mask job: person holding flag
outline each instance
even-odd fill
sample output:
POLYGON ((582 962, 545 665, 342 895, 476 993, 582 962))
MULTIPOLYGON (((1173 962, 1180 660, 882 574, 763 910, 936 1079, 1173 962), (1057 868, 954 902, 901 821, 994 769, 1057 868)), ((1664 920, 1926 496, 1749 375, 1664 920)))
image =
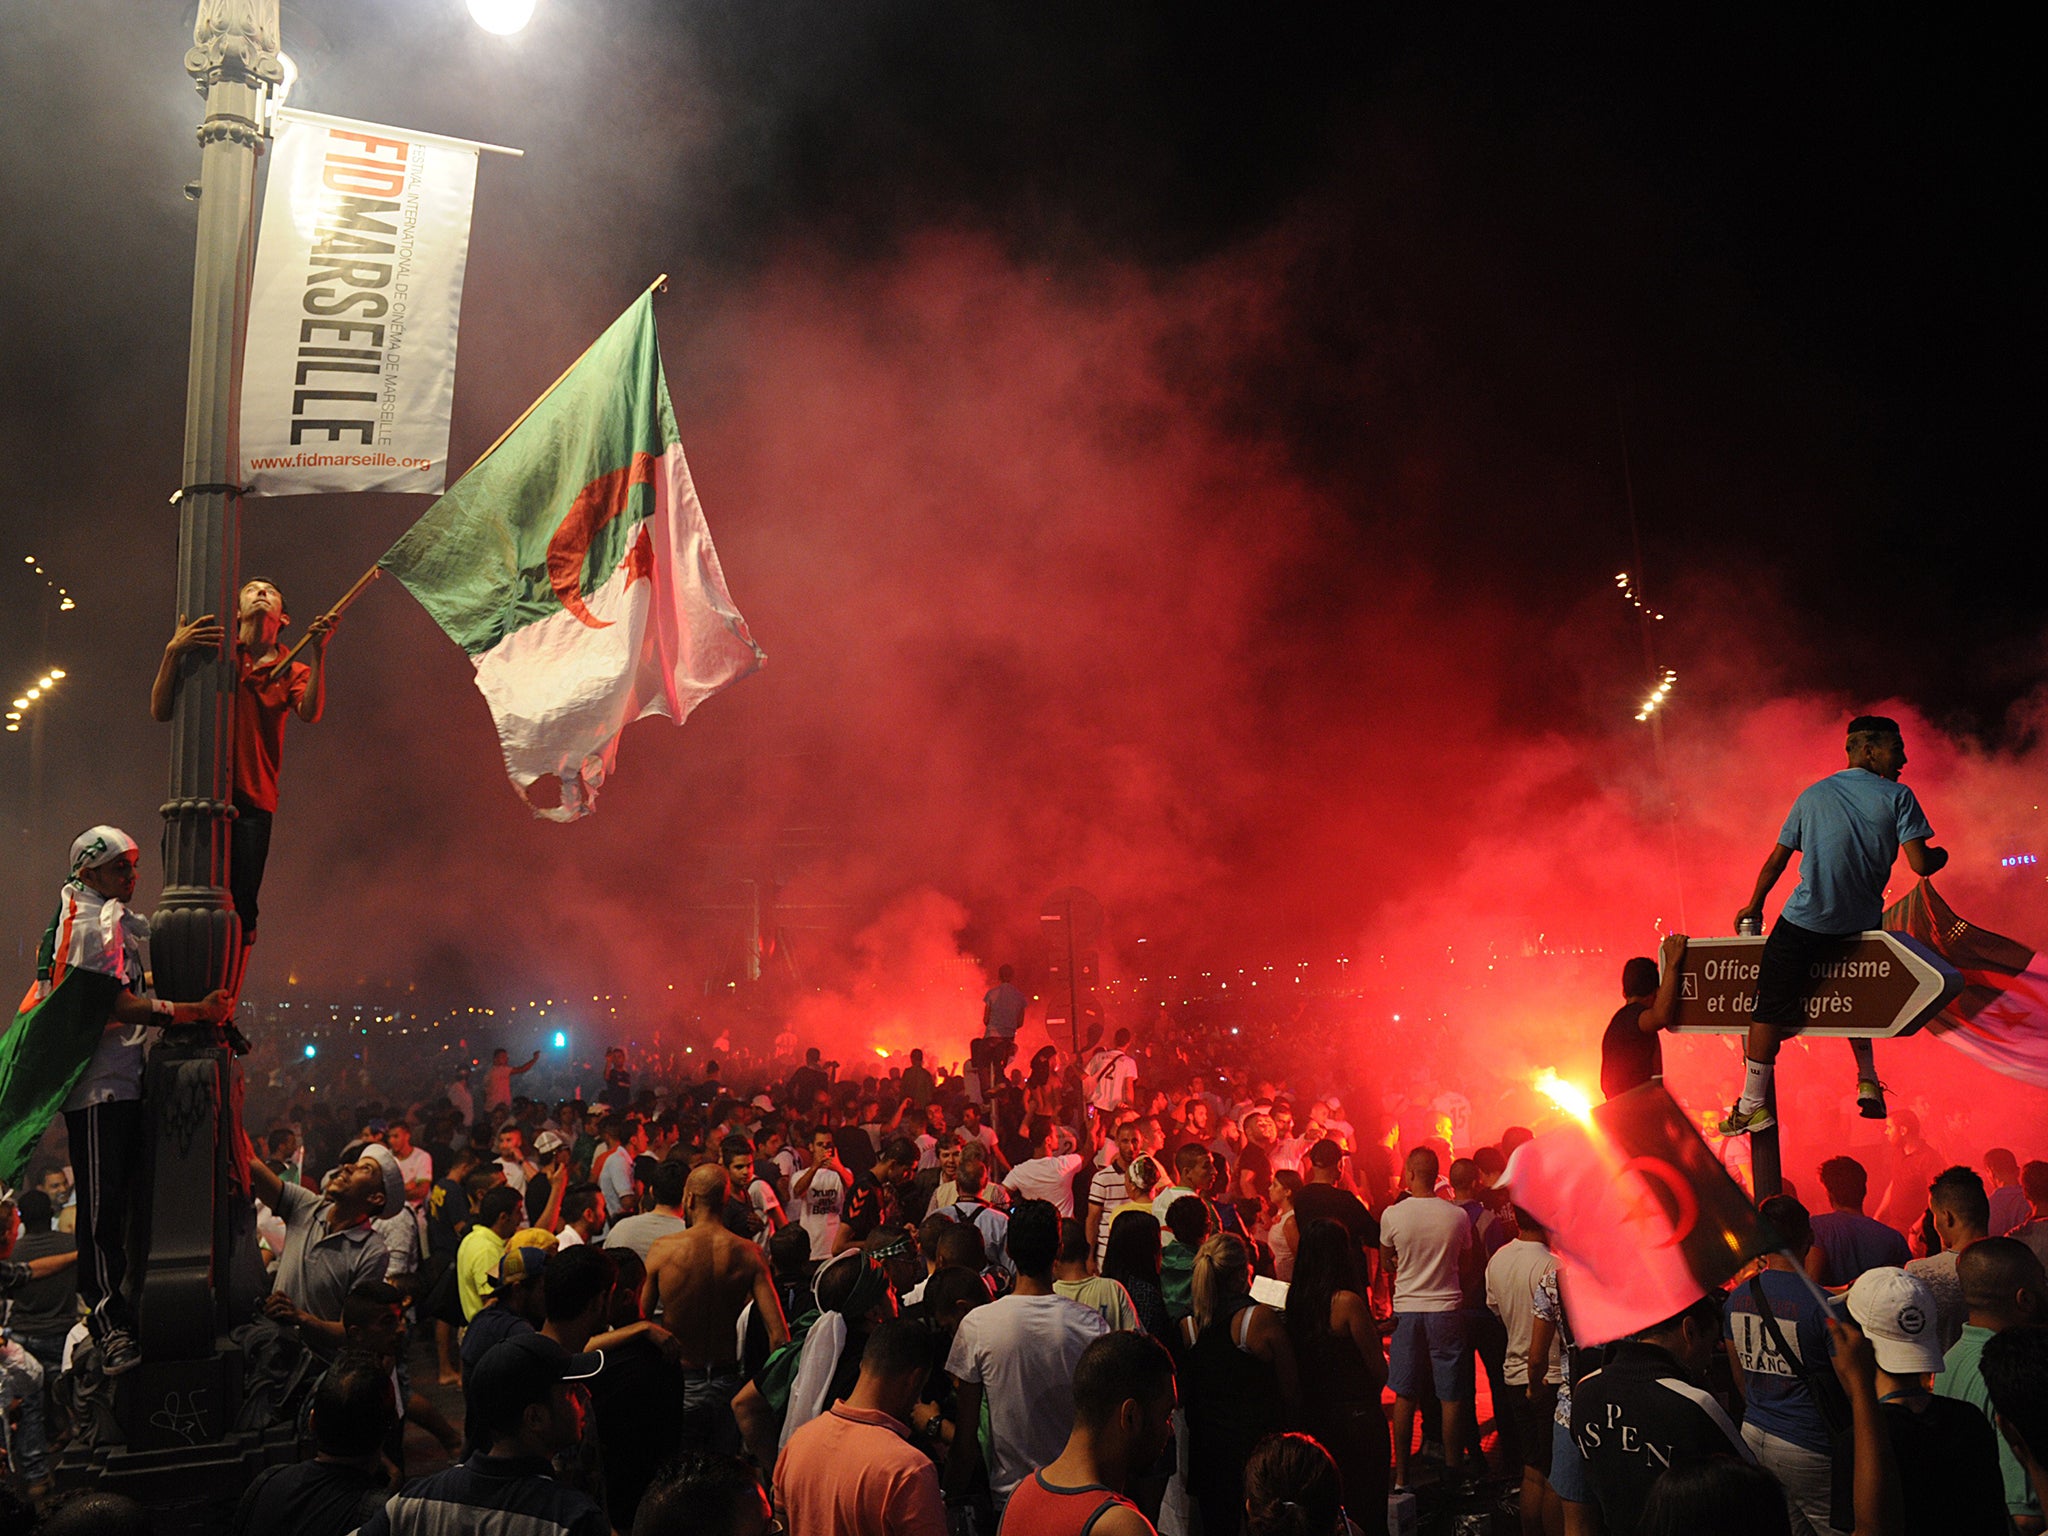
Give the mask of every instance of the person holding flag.
MULTIPOLYGON (((1884 888, 1901 849, 1914 873, 1927 878, 1946 866, 1948 853, 1927 843, 1934 834, 1912 790, 1898 782, 1908 759, 1896 720, 1868 714, 1850 721, 1846 741, 1847 767, 1801 792, 1760 872, 1750 900, 1736 915, 1737 932, 1760 930, 1763 903, 1796 852, 1802 856, 1799 883, 1770 932, 1763 951, 1746 1051, 1744 1087, 1718 1129, 1724 1136, 1744 1135, 1776 1125, 1768 1100, 1781 1037, 1801 1026, 1815 967, 1837 957, 1844 941, 1881 924, 1884 888)), ((1870 1039, 1851 1039, 1857 1070, 1856 1099, 1863 1118, 1884 1119, 1886 1108, 1870 1039)))
MULTIPOLYGON (((233 798, 236 814, 231 824, 229 890, 241 924, 241 948, 228 991, 237 996, 257 929, 259 897, 277 804, 284 728, 288 712, 308 724, 317 723, 325 710, 325 650, 338 616, 325 613, 309 626, 306 644, 312 654, 309 662, 294 661, 279 645, 282 630, 290 624, 282 594, 273 582, 258 578, 244 583, 239 592, 235 657, 239 690, 234 711, 233 798)), ((151 716, 160 723, 170 722, 184 674, 182 657, 219 650, 226 631, 213 613, 180 622, 166 648, 151 690, 151 716)))
POLYGON ((38 952, 37 976, 0 1045, 0 1192, 16 1188, 36 1146, 58 1111, 65 1114, 76 1181, 79 1288, 107 1375, 120 1375, 141 1363, 122 1286, 125 1270, 125 1238, 132 1193, 140 1173, 143 1136, 142 1075, 145 1037, 151 1026, 219 1022, 232 1008, 228 993, 218 989, 201 1001, 175 1003, 147 996, 148 924, 129 909, 137 884, 139 854, 136 842, 119 828, 100 824, 79 835, 70 850, 70 873, 38 952))

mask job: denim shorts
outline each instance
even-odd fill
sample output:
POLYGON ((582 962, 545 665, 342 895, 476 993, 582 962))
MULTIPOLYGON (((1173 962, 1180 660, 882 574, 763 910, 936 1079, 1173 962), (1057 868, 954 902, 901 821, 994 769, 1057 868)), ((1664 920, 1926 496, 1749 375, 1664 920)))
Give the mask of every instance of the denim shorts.
POLYGON ((1580 1504, 1595 1503, 1595 1495, 1588 1476, 1584 1457, 1566 1425, 1553 1423, 1553 1438, 1548 1479, 1551 1488, 1561 1499, 1580 1504))
POLYGON ((1474 1354, 1465 1319, 1455 1311, 1426 1313, 1397 1313, 1391 1344, 1389 1380, 1397 1396, 1413 1400, 1421 1397, 1425 1386, 1433 1381, 1437 1398, 1445 1402, 1471 1401, 1474 1388, 1474 1354))

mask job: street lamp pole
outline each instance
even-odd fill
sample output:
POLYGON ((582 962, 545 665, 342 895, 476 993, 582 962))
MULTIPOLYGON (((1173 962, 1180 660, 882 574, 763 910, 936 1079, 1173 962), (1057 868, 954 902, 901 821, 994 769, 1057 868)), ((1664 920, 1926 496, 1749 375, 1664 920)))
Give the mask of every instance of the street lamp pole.
MULTIPOLYGON (((151 920, 151 962, 156 991, 168 1000, 196 1000, 231 983, 241 950, 241 926, 227 889, 233 801, 233 728, 238 677, 233 638, 237 606, 240 506, 235 417, 253 238, 256 170, 265 135, 266 95, 282 81, 277 0, 201 0, 185 67, 206 100, 198 137, 201 155, 182 483, 179 491, 178 614, 218 614, 229 635, 220 652, 184 656, 174 711, 161 904, 151 920)), ((235 1086, 239 1072, 218 1026, 169 1028, 150 1060, 146 1084, 149 1185, 139 1226, 147 1229, 136 1309, 143 1365, 117 1380, 116 1406, 130 1453, 212 1447, 215 1466, 241 1460, 230 1431, 240 1394, 240 1359, 226 1335, 251 1314, 260 1282, 235 1086)))

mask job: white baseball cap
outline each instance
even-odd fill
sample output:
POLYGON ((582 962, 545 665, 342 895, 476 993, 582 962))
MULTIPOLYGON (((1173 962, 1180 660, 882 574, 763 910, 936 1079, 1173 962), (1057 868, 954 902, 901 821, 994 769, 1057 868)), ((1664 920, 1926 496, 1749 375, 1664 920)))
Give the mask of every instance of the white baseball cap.
POLYGON ((1937 1333, 1937 1307, 1929 1286, 1898 1267, 1884 1266, 1865 1271, 1854 1283, 1847 1294, 1848 1311, 1872 1342, 1878 1366, 1892 1375, 1914 1375, 1942 1370, 1944 1359, 1937 1333))

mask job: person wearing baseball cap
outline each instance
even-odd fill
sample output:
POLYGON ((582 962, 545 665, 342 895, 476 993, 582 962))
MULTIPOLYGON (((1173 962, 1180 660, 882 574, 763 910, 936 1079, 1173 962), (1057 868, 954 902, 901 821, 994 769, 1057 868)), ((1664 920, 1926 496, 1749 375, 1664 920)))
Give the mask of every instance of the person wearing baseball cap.
POLYGON ((420 1261, 419 1223, 408 1202, 405 1176, 396 1154, 382 1141, 368 1141, 358 1151, 358 1160, 375 1161, 383 1177, 384 1201, 381 1212, 372 1219, 372 1227, 385 1244, 387 1252, 386 1280, 409 1282, 418 1272, 420 1261))
POLYGON ((396 1533, 511 1528, 573 1536, 610 1536, 612 1526, 606 1513, 586 1495, 561 1485, 551 1476, 551 1457, 579 1442, 584 1432, 582 1405, 569 1384, 595 1376, 603 1358, 595 1353, 575 1355, 542 1333, 526 1332, 496 1344, 475 1363, 468 1390, 471 1426, 479 1442, 464 1462, 413 1483, 361 1528, 360 1536, 392 1536, 396 1533))
POLYGON ((232 1008, 226 993, 217 990, 202 1001, 176 1003, 148 996, 148 924, 129 908, 137 886, 139 851, 135 840, 116 826, 99 825, 82 832, 71 844, 67 877, 38 950, 36 977, 0 1043, 0 1196, 18 1189, 30 1157, 58 1111, 65 1113, 76 1180, 79 1290, 106 1375, 120 1375, 141 1363, 130 1313, 122 1294, 129 1202, 140 1175, 144 1135, 142 1092, 144 1042, 150 1026, 219 1022, 232 1008))
POLYGON ((1949 1536, 2001 1536, 2009 1530, 1995 1431, 1980 1409, 1963 1400, 1939 1396, 1931 1390, 1932 1377, 1943 1368, 1934 1294, 1925 1283, 1897 1267, 1867 1269, 1847 1292, 1848 1311, 1871 1343, 1877 1366, 1876 1383, 1887 1437, 1895 1456, 1906 1532, 1940 1531, 1949 1536))
POLYGON ((253 1193, 283 1221, 287 1235, 263 1309, 269 1319, 293 1330, 321 1356, 331 1357, 344 1346, 343 1305, 352 1289, 366 1281, 383 1281, 391 1270, 389 1250, 377 1226, 379 1219, 394 1213, 412 1220, 404 1205, 404 1185, 389 1150, 373 1143, 349 1149, 341 1163, 326 1174, 319 1194, 282 1179, 248 1148, 253 1193))
MULTIPOLYGON (((536 1227, 513 1232, 494 1272, 484 1280, 485 1306, 475 1314, 462 1338, 460 1357, 465 1396, 473 1405, 476 1399, 468 1381, 482 1357, 503 1340, 539 1330, 545 1316, 541 1284, 546 1258, 557 1249, 554 1235, 536 1227)), ((471 1446, 483 1445, 472 1424, 471 1446)))

